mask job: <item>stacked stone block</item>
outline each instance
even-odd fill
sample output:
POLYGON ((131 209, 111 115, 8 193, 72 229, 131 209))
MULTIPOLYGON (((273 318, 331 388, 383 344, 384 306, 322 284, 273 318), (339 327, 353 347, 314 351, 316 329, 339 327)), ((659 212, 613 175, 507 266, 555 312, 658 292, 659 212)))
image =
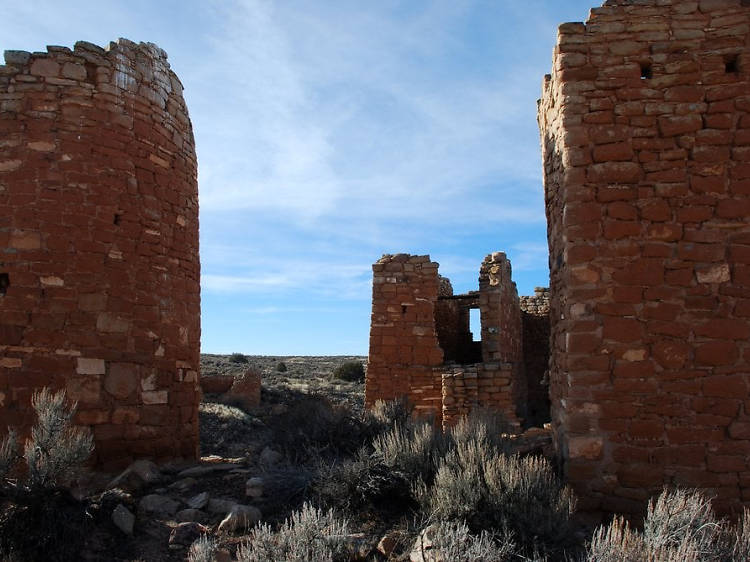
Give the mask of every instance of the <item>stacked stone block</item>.
POLYGON ((513 394, 513 387, 520 383, 515 378, 518 373, 513 364, 481 364, 467 365, 453 367, 450 371, 441 373, 442 391, 442 420, 443 428, 451 427, 463 416, 478 408, 487 411, 500 413, 509 431, 518 432, 521 427, 518 415, 517 395, 513 394))
POLYGON ((539 113, 544 162, 551 272, 551 381, 552 417, 567 476, 582 497, 583 507, 620 511, 641 510, 647 497, 666 484, 706 488, 720 510, 734 509, 750 500, 750 397, 748 393, 750 352, 750 105, 749 62, 750 7, 741 0, 611 0, 591 12, 588 22, 560 25, 552 75, 546 78, 539 113))
POLYGON ((417 414, 430 415, 447 427, 476 406, 501 412, 513 428, 520 428, 519 413, 525 410, 526 385, 523 376, 521 313, 516 287, 512 280, 510 263, 504 253, 495 253, 485 258, 480 271, 480 291, 464 295, 454 295, 448 281, 438 275, 438 264, 430 261, 428 256, 386 255, 373 266, 373 308, 369 358, 366 383, 366 405, 370 408, 378 399, 387 400, 405 397, 415 406, 417 414), (469 326, 469 308, 480 307, 483 338, 479 355, 475 352, 469 326), (471 363, 457 365, 457 360, 471 358, 471 363), (441 343, 447 347, 445 355, 441 343))
POLYGON ((369 408, 378 400, 390 400, 407 396, 419 414, 435 416, 439 420, 441 409, 441 385, 439 375, 433 374, 433 368, 443 363, 443 352, 439 346, 435 325, 435 308, 440 286, 437 263, 430 261, 429 256, 412 256, 405 254, 383 256, 373 267, 373 305, 371 323, 369 357, 366 378, 365 403, 369 408))
POLYGON ((135 457, 167 458, 196 456, 198 445, 198 388, 200 313, 196 161, 192 131, 179 80, 169 67, 165 53, 154 45, 121 40, 105 49, 81 41, 72 49, 49 46, 46 52, 5 51, 5 64, 0 71, 0 285, 0 432, 10 425, 27 431, 33 420, 29 404, 32 393, 43 386, 66 389, 69 397, 80 404, 76 422, 92 428, 96 443, 96 460, 101 464, 123 464, 135 457))

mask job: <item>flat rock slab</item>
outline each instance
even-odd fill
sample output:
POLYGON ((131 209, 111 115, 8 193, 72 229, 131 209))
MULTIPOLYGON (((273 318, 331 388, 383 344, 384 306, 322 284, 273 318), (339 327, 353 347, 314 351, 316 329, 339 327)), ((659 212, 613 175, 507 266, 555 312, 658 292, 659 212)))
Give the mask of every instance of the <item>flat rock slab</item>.
POLYGON ((237 468, 237 465, 233 463, 212 463, 210 464, 205 464, 192 467, 183 470, 176 475, 179 478, 202 476, 216 472, 225 471, 229 471, 237 468))

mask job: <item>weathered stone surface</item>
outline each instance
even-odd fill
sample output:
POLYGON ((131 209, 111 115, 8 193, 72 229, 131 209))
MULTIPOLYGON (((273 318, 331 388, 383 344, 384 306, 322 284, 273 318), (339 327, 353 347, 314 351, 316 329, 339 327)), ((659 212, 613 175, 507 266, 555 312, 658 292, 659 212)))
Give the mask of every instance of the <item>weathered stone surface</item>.
POLYGON ((283 456, 278 452, 267 446, 262 450, 259 459, 261 465, 269 467, 273 466, 277 464, 282 460, 283 456))
POLYGON ((124 467, 135 458, 197 458, 197 426, 200 317, 197 168, 191 124, 179 84, 162 50, 123 40, 103 49, 80 41, 75 50, 52 46, 45 52, 6 51, 0 86, 0 128, 4 142, 0 142, 0 216, 11 221, 0 229, 0 246, 4 248, 1 273, 11 280, 1 296, 0 343, 20 349, 7 357, 21 364, 1 366, 18 371, 2 385, 4 422, 26 433, 32 420, 28 395, 43 384, 62 387, 82 406, 76 422, 93 426, 95 439, 94 461, 107 469, 124 467), (141 378, 156 377, 158 386, 140 391, 141 378))
POLYGON ((245 530, 251 527, 261 520, 262 515, 259 509, 252 506, 244 505, 234 505, 231 509, 226 517, 219 523, 219 530, 230 533, 239 530, 245 530))
POLYGON ((132 535, 133 533, 135 521, 135 515, 122 504, 118 504, 116 508, 113 511, 111 518, 116 527, 127 535, 132 535))
POLYGON ((259 405, 260 401, 261 385, 261 372, 256 369, 247 369, 240 377, 234 377, 231 388, 225 393, 227 397, 237 401, 246 409, 250 409, 259 405))
POLYGON ((236 501, 232 500, 223 499, 217 498, 211 498, 207 504, 206 509, 209 513, 216 514, 228 514, 232 510, 234 506, 238 505, 236 501))
POLYGON ((706 0, 685 2, 608 0, 603 8, 593 10, 582 34, 575 34, 575 42, 560 34, 551 75, 544 82, 538 117, 541 131, 550 257, 551 358, 549 364, 549 386, 555 435, 564 473, 579 496, 582 509, 641 510, 646 499, 667 484, 706 488, 718 495, 714 507, 721 511, 740 511, 750 495, 746 464, 737 451, 750 450, 750 433, 745 431, 743 413, 750 403, 747 375, 750 358, 750 273, 750 198, 748 158, 750 115, 747 71, 740 65, 750 34, 750 5, 734 0, 706 0), (586 67, 590 82, 568 65, 571 50, 586 67))
POLYGON ((245 493, 247 497, 258 498, 263 497, 264 483, 263 478, 259 477, 254 477, 246 480, 246 489, 245 493))
POLYGON ((156 514, 162 516, 167 516, 174 515, 177 511, 180 503, 166 496, 155 494, 150 494, 145 496, 140 500, 138 508, 143 512, 156 514))
POLYGON ((180 549, 189 547, 192 543, 202 535, 206 535, 209 531, 208 527, 196 522, 182 522, 172 529, 168 543, 169 549, 180 549))
POLYGON ((157 482, 163 477, 156 464, 151 461, 143 459, 133 463, 107 485, 107 489, 119 488, 128 491, 133 492, 139 490, 145 486, 157 482))
POLYGON ((542 325, 549 308, 540 304, 549 298, 542 289, 539 296, 523 298, 528 311, 522 309, 507 256, 500 251, 485 257, 480 269, 479 291, 463 295, 454 295, 449 281, 438 274, 438 265, 427 256, 386 255, 373 265, 373 296, 369 359, 366 378, 365 403, 370 408, 379 400, 407 399, 419 415, 434 416, 445 428, 455 423, 475 406, 501 412, 511 428, 520 427, 520 418, 530 412, 534 418, 545 418, 548 409, 546 393, 541 384, 546 362, 547 332, 542 325), (478 307, 481 313, 481 342, 475 342, 470 329, 469 310, 478 307), (538 361, 528 360, 528 380, 524 375, 526 369, 523 345, 526 338, 529 346, 539 344, 538 361), (529 408, 529 388, 533 394, 533 413, 529 408))
POLYGON ((187 503, 190 508, 198 510, 202 509, 207 506, 210 498, 210 494, 204 491, 190 498, 187 503))
POLYGON ((205 523, 208 518, 207 514, 203 511, 198 509, 189 508, 178 511, 175 515, 175 520, 178 522, 192 522, 205 523))

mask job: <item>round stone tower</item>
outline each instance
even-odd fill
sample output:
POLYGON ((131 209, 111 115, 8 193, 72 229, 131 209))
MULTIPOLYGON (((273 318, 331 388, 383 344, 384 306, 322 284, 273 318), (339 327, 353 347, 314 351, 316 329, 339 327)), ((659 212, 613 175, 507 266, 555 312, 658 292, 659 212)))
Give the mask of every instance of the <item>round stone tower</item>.
POLYGON ((31 393, 42 387, 63 388, 79 405, 77 423, 91 427, 96 441, 95 459, 99 465, 120 465, 140 456, 161 459, 197 456, 198 434, 200 315, 197 167, 192 130, 179 79, 169 68, 166 53, 152 43, 135 43, 122 39, 105 49, 80 41, 74 48, 48 47, 46 52, 5 51, 5 65, 0 67, 0 436, 9 425, 26 431, 34 421, 30 405, 31 393))

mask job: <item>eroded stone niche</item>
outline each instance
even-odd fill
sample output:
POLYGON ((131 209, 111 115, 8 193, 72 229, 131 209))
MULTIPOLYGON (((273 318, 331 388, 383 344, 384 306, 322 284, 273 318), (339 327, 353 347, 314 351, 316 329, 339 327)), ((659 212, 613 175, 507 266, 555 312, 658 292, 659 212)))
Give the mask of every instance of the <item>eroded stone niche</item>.
POLYGON ((169 66, 165 52, 149 42, 137 44, 122 39, 105 49, 85 42, 76 43, 75 48, 48 47, 46 52, 5 51, 5 65, 0 67, 0 379, 0 432, 10 425, 27 431, 33 420, 30 404, 31 393, 44 386, 66 389, 69 397, 80 404, 76 422, 92 428, 96 443, 96 461, 101 464, 123 464, 135 457, 169 458, 197 456, 198 432, 200 313, 196 160, 193 136, 180 82, 169 66))
POLYGON ((546 362, 548 341, 540 335, 539 328, 525 327, 524 318, 545 319, 549 301, 543 288, 533 297, 524 297, 524 311, 511 275, 511 266, 504 253, 497 252, 488 256, 481 265, 478 291, 454 296, 450 281, 438 274, 438 265, 427 256, 386 255, 373 266, 373 306, 366 388, 366 406, 371 407, 376 401, 407 397, 419 415, 432 416, 446 428, 477 406, 501 412, 512 427, 544 422, 544 406, 535 405, 533 418, 528 414, 530 389, 542 388, 545 368, 539 370, 540 360, 525 359, 525 355, 536 355, 546 362), (475 341, 470 329, 470 309, 480 309, 481 341, 475 341), (540 379, 531 383, 527 379, 528 373, 540 379))
POLYGON ((552 74, 546 78, 539 113, 544 163, 551 273, 551 373, 552 419, 567 478, 578 489, 582 507, 622 512, 641 510, 647 498, 667 484, 708 489, 719 511, 736 509, 750 500, 750 213, 750 48, 750 7, 741 0, 611 0, 592 11, 587 23, 564 23, 559 29, 552 74))

